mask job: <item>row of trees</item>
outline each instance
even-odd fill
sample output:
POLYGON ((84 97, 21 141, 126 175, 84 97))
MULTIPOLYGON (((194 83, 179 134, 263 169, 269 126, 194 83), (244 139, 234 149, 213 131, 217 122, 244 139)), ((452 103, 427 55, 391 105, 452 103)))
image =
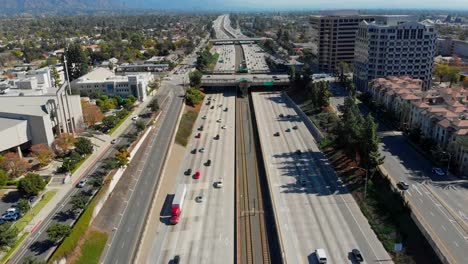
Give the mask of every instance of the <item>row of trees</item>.
POLYGON ((337 143, 347 150, 361 166, 369 170, 374 170, 379 165, 383 163, 384 158, 380 156, 378 149, 379 139, 377 135, 377 125, 373 118, 370 114, 364 117, 358 108, 354 97, 346 97, 344 104, 342 114, 340 121, 336 129, 337 143))
POLYGON ((441 84, 444 80, 450 82, 450 87, 451 87, 453 83, 457 83, 460 79, 460 68, 456 67, 457 66, 452 66, 445 64, 437 64, 434 68, 434 75, 438 77, 441 84))

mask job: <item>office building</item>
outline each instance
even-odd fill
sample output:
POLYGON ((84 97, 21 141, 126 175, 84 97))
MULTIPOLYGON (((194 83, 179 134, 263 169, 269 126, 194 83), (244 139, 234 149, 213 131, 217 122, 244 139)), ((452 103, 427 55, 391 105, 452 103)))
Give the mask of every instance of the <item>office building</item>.
POLYGON ((312 41, 316 47, 312 49, 315 53, 317 59, 313 63, 320 72, 329 73, 334 73, 339 62, 343 61, 349 64, 352 64, 354 57, 354 50, 356 33, 360 22, 365 21, 371 22, 375 20, 375 16, 367 15, 359 15, 358 12, 352 11, 335 11, 333 12, 323 12, 319 15, 311 16, 310 20, 312 31, 312 41))
POLYGON ((410 76, 422 80, 423 89, 428 89, 431 84, 432 72, 436 46, 436 33, 433 24, 429 21, 418 22, 412 21, 407 21, 406 17, 393 16, 388 17, 381 17, 377 20, 373 22, 364 21, 360 23, 356 37, 355 49, 354 72, 354 79, 357 89, 366 91, 370 81, 379 77, 394 76, 410 76))
POLYGON ((96 93, 102 93, 111 96, 122 96, 120 97, 135 96, 139 101, 144 101, 147 96, 148 83, 153 79, 153 74, 145 72, 133 73, 130 75, 116 75, 111 71, 105 68, 96 68, 95 70, 71 82, 71 86, 72 90, 81 92, 83 91, 89 94, 96 93))

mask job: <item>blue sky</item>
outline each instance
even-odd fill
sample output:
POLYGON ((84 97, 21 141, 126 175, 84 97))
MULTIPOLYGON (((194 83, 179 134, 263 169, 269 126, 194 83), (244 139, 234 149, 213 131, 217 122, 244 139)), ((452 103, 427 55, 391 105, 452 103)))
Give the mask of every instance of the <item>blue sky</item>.
POLYGON ((267 9, 301 9, 305 8, 310 9, 348 9, 352 8, 357 9, 382 8, 403 9, 407 8, 428 9, 449 9, 468 10, 468 0, 379 0, 168 0, 122 0, 130 4, 135 3, 146 6, 157 7, 186 7, 184 8, 196 7, 202 9, 242 8, 267 9))

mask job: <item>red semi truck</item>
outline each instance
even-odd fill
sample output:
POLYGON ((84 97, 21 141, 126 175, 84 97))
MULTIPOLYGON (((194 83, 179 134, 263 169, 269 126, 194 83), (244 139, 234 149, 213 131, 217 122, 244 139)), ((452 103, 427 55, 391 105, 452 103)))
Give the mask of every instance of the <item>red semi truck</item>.
POLYGON ((177 187, 172 204, 172 217, 170 218, 170 222, 172 225, 176 225, 179 221, 183 206, 184 200, 185 200, 186 190, 186 185, 184 184, 179 184, 177 187))

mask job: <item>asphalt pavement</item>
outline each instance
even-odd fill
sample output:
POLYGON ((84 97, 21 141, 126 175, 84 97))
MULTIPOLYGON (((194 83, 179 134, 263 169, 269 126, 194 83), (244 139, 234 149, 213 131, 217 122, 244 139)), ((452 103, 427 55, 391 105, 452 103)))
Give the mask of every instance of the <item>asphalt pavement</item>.
MULTIPOLYGON (((401 131, 392 130, 380 121, 378 133, 381 141, 378 148, 385 159, 382 166, 394 180, 394 182, 404 181, 410 185, 409 190, 402 193, 410 202, 414 209, 416 215, 422 224, 426 227, 427 231, 446 257, 450 263, 464 263, 468 257, 468 235, 466 226, 468 225, 468 181, 451 176, 439 176, 432 173, 433 164, 410 145, 401 131)), ((334 84, 332 90, 331 104, 336 109, 344 103, 344 98, 347 94, 340 85, 334 84)), ((368 114, 368 109, 362 106, 361 110, 364 114, 368 114)))
POLYGON ((217 263, 221 260, 226 263, 234 263, 234 245, 235 241, 234 232, 234 132, 235 95, 233 91, 225 91, 221 93, 214 91, 206 96, 215 100, 210 105, 206 105, 206 97, 194 127, 182 164, 177 175, 176 184, 183 183, 187 185, 187 193, 183 208, 180 222, 174 226, 168 224, 168 217, 170 213, 170 194, 161 194, 168 196, 161 212, 159 228, 154 236, 151 253, 144 263, 169 263, 175 255, 180 255, 182 263, 217 263), (214 188, 213 183, 219 179, 223 180, 223 188, 214 188), (202 196, 205 200, 200 203, 195 202, 195 196, 202 196), (198 169, 201 174, 200 179, 194 179, 193 175, 198 169), (186 169, 192 169, 192 175, 185 175, 186 169), (210 166, 204 164, 209 158, 212 162, 210 166), (197 133, 201 133, 201 138, 194 138, 197 133), (221 137, 217 140, 213 138, 217 135, 221 137), (203 131, 199 130, 203 124, 203 131), (203 153, 199 150, 204 147, 203 153), (223 111, 227 107, 229 111, 223 111), (201 118, 206 115, 206 119, 201 118), (226 126, 224 130, 221 126, 226 126))
POLYGON ((279 236, 282 240, 284 257, 288 263, 318 263, 314 251, 319 248, 325 249, 329 263, 357 263, 350 252, 357 247, 362 253, 366 263, 392 263, 391 258, 370 227, 366 219, 351 194, 338 178, 330 163, 319 149, 315 140, 301 118, 295 111, 287 100, 278 92, 261 92, 253 94, 253 99, 257 121, 269 182, 272 192, 272 199, 279 225, 279 236), (273 136, 277 131, 280 136, 273 136))

